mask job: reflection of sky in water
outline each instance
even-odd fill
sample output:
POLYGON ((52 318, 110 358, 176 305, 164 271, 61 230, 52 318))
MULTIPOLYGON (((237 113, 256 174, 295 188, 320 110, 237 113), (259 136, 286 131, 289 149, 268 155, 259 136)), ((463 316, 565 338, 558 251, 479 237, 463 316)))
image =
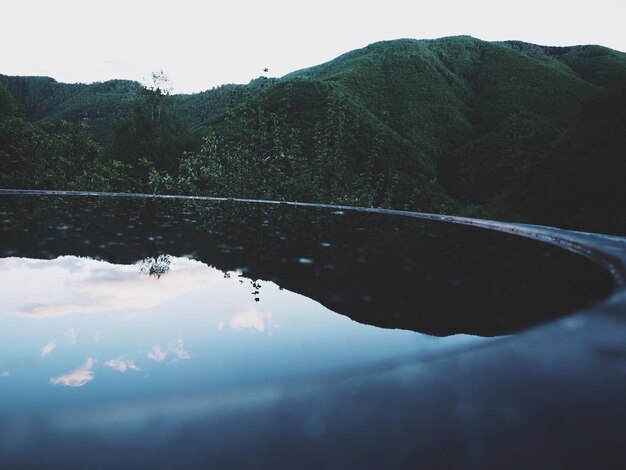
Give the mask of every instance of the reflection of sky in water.
POLYGON ((195 260, 170 257, 168 269, 161 277, 148 275, 139 265, 122 265, 71 256, 64 256, 51 260, 12 258, 0 259, 0 340, 3 352, 0 358, 0 412, 4 414, 26 409, 45 409, 51 405, 76 406, 135 398, 146 399, 172 394, 189 394, 232 386, 270 382, 291 377, 335 370, 345 367, 484 339, 460 335, 446 338, 437 338, 413 332, 381 329, 360 324, 332 312, 313 300, 281 289, 273 283, 260 281, 260 288, 238 273, 224 273, 195 260))

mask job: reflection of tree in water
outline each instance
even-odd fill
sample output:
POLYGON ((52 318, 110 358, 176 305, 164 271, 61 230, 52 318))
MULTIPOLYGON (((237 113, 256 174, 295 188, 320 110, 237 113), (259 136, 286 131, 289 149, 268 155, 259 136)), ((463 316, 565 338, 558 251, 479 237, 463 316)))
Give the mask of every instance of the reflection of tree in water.
MULTIPOLYGON (((260 293, 259 288, 260 290, 262 286, 258 279, 256 280, 248 279, 250 283, 254 290, 250 293, 253 295, 255 302, 259 302, 260 300, 260 293)), ((224 275, 224 278, 230 279, 231 276, 229 272, 223 271, 224 275)), ((243 284, 244 283, 244 279, 240 279, 238 280, 239 284, 243 284)), ((239 273, 238 277, 243 277, 243 275, 239 273)))
POLYGON ((159 279, 169 271, 171 263, 171 256, 166 254, 160 254, 156 259, 152 257, 148 257, 142 260, 140 270, 141 273, 159 279))
POLYGON ((255 301, 258 302, 260 301, 259 293, 259 289, 262 287, 259 281, 257 280, 250 280, 250 282, 254 290, 252 293, 253 296, 255 301))
MULTIPOLYGON (((159 279, 169 271, 172 260, 172 256, 168 254, 160 254, 157 258, 151 257, 146 257, 141 261, 140 272, 143 274, 159 279)), ((253 295, 255 302, 260 302, 260 290, 262 286, 259 280, 247 279, 254 290, 250 293, 253 295)), ((224 279, 231 279, 231 272, 222 270, 222 272, 224 279)), ((244 277, 240 272, 237 277, 239 278, 244 277)), ((244 283, 244 279, 239 279, 240 284, 244 283)))

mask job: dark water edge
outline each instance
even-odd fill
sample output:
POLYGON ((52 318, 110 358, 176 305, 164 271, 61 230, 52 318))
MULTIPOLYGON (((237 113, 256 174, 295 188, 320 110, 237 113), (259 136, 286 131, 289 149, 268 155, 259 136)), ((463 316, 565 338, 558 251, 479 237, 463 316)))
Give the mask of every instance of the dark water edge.
POLYGON ((248 204, 225 201, 185 201, 164 199, 14 196, 3 196, 0 200, 1 233, 2 241, 0 255, 50 259, 63 255, 83 256, 121 264, 130 264, 164 255, 191 257, 224 271, 241 270, 248 278, 272 281, 284 288, 316 300, 331 309, 361 323, 387 328, 407 329, 440 336, 461 333, 489 336, 514 332, 588 306, 608 296, 613 291, 610 273, 589 260, 547 244, 510 235, 453 224, 359 212, 278 205, 248 204))

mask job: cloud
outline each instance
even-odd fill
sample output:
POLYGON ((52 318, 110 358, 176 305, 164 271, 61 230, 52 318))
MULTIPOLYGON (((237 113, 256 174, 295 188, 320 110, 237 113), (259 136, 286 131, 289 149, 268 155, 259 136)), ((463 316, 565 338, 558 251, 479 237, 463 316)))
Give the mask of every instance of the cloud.
POLYGON ((101 332, 99 329, 94 335, 94 342, 99 342, 101 337, 101 332))
POLYGON ((126 360, 121 356, 116 359, 112 359, 106 362, 106 366, 123 373, 128 370, 132 370, 139 371, 142 370, 137 366, 133 360, 126 360))
POLYGON ((90 314, 116 311, 141 310, 150 309, 191 292, 225 280, 222 272, 201 262, 189 259, 172 257, 169 273, 158 280, 141 274, 139 265, 118 265, 102 261, 72 256, 62 256, 52 260, 41 260, 18 258, 0 258, 0 285, 11 285, 11 290, 0 299, 0 309, 12 314, 37 319, 61 317, 71 314, 90 314))
POLYGON ((45 345, 41 350, 41 356, 43 357, 48 355, 56 348, 56 344, 54 341, 45 345))
POLYGON ((8 371, 2 371, 4 372, 0 373, 0 378, 8 378, 10 376, 10 372, 8 371))
POLYGON ((88 358, 86 362, 82 366, 67 374, 55 378, 51 378, 50 382, 55 385, 61 385, 73 387, 80 387, 93 380, 94 376, 92 369, 96 362, 93 358, 88 358))
POLYGON ((244 329, 250 329, 262 332, 267 330, 270 331, 278 326, 272 322, 272 312, 260 312, 252 305, 248 305, 232 314, 229 321, 229 326, 233 329, 239 330, 244 329))
POLYGON ((161 348, 160 344, 156 344, 158 345, 153 346, 152 350, 147 353, 147 357, 152 360, 159 362, 162 362, 167 356, 167 351, 163 351, 161 348))
POLYGON ((168 350, 177 357, 171 361, 171 363, 176 362, 181 359, 190 359, 190 356, 187 351, 184 350, 183 342, 182 338, 168 344, 168 350))
POLYGON ((167 358, 168 356, 173 355, 174 357, 170 362, 170 364, 178 361, 182 359, 188 359, 192 356, 185 350, 182 338, 177 340, 170 342, 165 350, 163 350, 160 344, 153 346, 151 350, 147 354, 148 358, 157 362, 161 362, 167 358))
POLYGON ((72 328, 66 332, 65 335, 70 345, 75 345, 77 340, 77 335, 75 330, 73 329, 75 328, 72 328))

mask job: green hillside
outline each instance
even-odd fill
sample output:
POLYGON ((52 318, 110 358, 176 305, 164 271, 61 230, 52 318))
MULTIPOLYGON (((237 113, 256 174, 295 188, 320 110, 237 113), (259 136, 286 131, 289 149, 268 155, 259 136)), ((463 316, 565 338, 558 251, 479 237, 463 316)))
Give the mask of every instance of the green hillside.
MULTIPOLYGON (((0 82, 19 104, 23 126, 50 134, 49 126, 78 125, 96 147, 95 157, 81 156, 86 163, 94 160, 115 173, 117 189, 347 203, 504 218, 626 234, 626 218, 610 216, 623 210, 626 172, 623 157, 624 114, 619 112, 626 84, 626 54, 598 46, 550 47, 514 41, 491 43, 464 36, 429 40, 400 40, 380 42, 345 54, 329 62, 275 79, 261 77, 246 85, 228 85, 192 95, 172 95, 125 80, 87 85, 67 85, 43 77, 0 77, 0 82)), ((84 181, 29 181, 6 172, 2 185, 85 187, 84 181)), ((21 160, 13 158, 13 168, 19 168, 21 160)))
MULTIPOLYGON (((140 83, 126 80, 113 80, 101 83, 88 84, 65 84, 48 77, 13 77, 0 74, 0 82, 14 97, 23 109, 26 120, 30 122, 55 122, 63 120, 88 123, 96 139, 105 145, 110 143, 115 122, 126 119, 132 111, 141 92, 144 88, 140 83)), ((244 100, 246 90, 253 90, 259 87, 240 85, 226 85, 195 94, 172 96, 173 105, 192 131, 201 133, 206 132, 206 123, 224 114, 229 103, 239 103, 244 100)))
POLYGON ((569 228, 626 234, 626 100, 626 84, 616 89, 599 94, 587 103, 573 126, 559 136, 553 145, 547 146, 526 161, 520 181, 512 192, 510 207, 517 207, 517 211, 526 214, 531 221, 569 228))

